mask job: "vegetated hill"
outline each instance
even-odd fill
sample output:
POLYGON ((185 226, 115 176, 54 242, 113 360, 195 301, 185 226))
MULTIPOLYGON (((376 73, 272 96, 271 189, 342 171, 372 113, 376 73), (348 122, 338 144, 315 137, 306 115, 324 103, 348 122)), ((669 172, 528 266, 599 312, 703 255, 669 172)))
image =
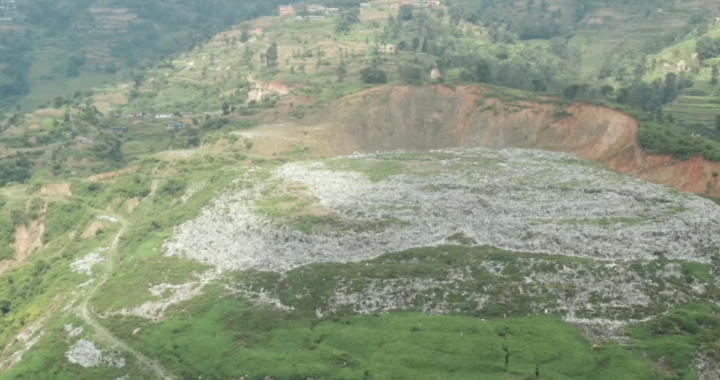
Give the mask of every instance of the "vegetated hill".
MULTIPOLYGON (((207 45, 181 56, 170 64, 147 71, 136 71, 134 78, 118 96, 125 93, 129 103, 122 109, 161 113, 187 111, 201 112, 224 109, 224 113, 268 121, 302 117, 311 105, 319 109, 339 97, 378 83, 417 85, 442 82, 448 84, 484 83, 561 96, 566 99, 619 104, 644 111, 652 116, 642 126, 652 126, 653 141, 644 146, 654 153, 668 153, 684 159, 702 153, 707 159, 716 160, 720 157, 703 148, 687 150, 687 146, 709 145, 708 139, 717 139, 714 134, 706 135, 702 142, 656 142, 672 135, 672 140, 685 140, 698 129, 691 118, 662 116, 678 97, 693 93, 694 74, 684 71, 664 72, 660 82, 650 75, 665 64, 655 59, 655 69, 649 54, 690 34, 716 27, 716 23, 691 12, 705 3, 685 3, 681 17, 676 14, 671 20, 684 19, 682 28, 669 30, 662 43, 652 39, 643 50, 634 45, 614 45, 605 62, 598 66, 583 65, 583 58, 594 45, 581 48, 571 38, 525 39, 521 21, 531 17, 539 23, 545 11, 531 9, 515 12, 497 3, 479 18, 472 7, 453 6, 415 10, 394 10, 381 1, 359 11, 347 7, 338 16, 327 15, 310 22, 288 17, 264 18, 243 24, 231 31, 219 34, 207 45), (495 34, 508 32, 504 39, 495 34)), ((583 19, 582 27, 590 27, 594 12, 603 12, 607 8, 593 7, 583 19)), ((542 25, 564 27, 569 21, 562 18, 542 25)), ((648 15, 646 22, 666 18, 664 13, 659 16, 648 15)), ((116 102, 115 108, 123 107, 124 102, 116 102)))
POLYGON ((677 72, 679 68, 695 85, 681 92, 678 97, 665 111, 666 115, 670 115, 677 120, 683 120, 688 125, 692 127, 693 132, 709 136, 717 136, 719 124, 717 118, 720 113, 720 92, 718 88, 718 75, 716 67, 720 64, 720 56, 698 56, 698 43, 702 40, 717 41, 720 37, 720 22, 714 22, 675 44, 669 46, 655 54, 649 55, 647 59, 651 64, 648 71, 645 75, 647 81, 662 79, 670 72, 677 72))
MULTIPOLYGON (((449 6, 393 9, 390 2, 378 2, 362 8, 353 3, 338 3, 341 10, 338 14, 312 14, 314 22, 292 16, 266 17, 243 23, 170 60, 117 74, 118 84, 55 97, 49 106, 24 117, 21 110, 9 114, 0 128, 5 130, 0 139, 4 151, 32 156, 36 164, 32 172, 58 179, 70 175, 88 175, 117 168, 164 149, 184 149, 198 146, 208 133, 286 120, 301 120, 306 113, 324 112, 334 100, 380 83, 423 85, 441 82, 452 86, 473 83, 491 84, 556 96, 561 104, 577 100, 622 108, 640 119, 639 145, 649 154, 668 154, 683 160, 699 154, 709 161, 720 161, 720 150, 712 140, 717 136, 705 133, 703 138, 692 138, 698 127, 681 117, 671 118, 662 116, 680 95, 693 91, 691 72, 668 73, 660 82, 650 82, 651 63, 644 52, 652 52, 692 33, 701 33, 714 10, 698 13, 707 3, 692 1, 645 16, 641 6, 551 3, 531 4, 521 9, 501 2, 478 6, 459 3, 449 6), (600 68, 582 63, 588 52, 573 41, 581 29, 598 27, 597 16, 616 8, 636 17, 635 23, 651 23, 661 20, 680 25, 643 49, 618 44, 600 68), (581 5, 586 12, 573 17, 564 10, 581 5), (184 123, 183 129, 167 131, 168 122, 184 123), (74 140, 92 142, 94 136, 105 145, 82 144, 74 140), (145 117, 129 118, 131 111, 148 113, 145 117), (106 155, 104 145, 123 153, 106 155), (155 119, 155 114, 174 114, 170 119, 155 119), (529 33, 542 33, 530 39, 529 33)), ((308 13, 299 5, 296 14, 302 18, 308 13)))
POLYGON ((4 213, 14 211, 19 227, 30 222, 45 229, 44 245, 32 255, 33 265, 20 266, 1 275, 13 284, 1 288, 0 379, 30 377, 37 379, 160 378, 314 377, 433 378, 452 372, 454 378, 533 378, 537 370, 542 378, 615 379, 695 378, 717 374, 714 342, 718 339, 716 297, 717 207, 711 201, 625 176, 568 154, 538 151, 473 149, 386 153, 286 163, 312 151, 298 146, 267 160, 241 157, 263 147, 249 146, 234 133, 217 139, 215 149, 175 159, 165 155, 146 160, 133 171, 102 180, 80 180, 41 189, 3 188, 4 213))
POLYGON ((54 98, 112 81, 116 72, 150 62, 160 61, 165 57, 184 51, 204 42, 214 34, 239 22, 277 11, 279 0, 238 2, 226 0, 176 0, 159 2, 130 0, 19 0, 0 2, 0 45, 4 51, 0 56, 0 65, 3 74, 0 78, 0 108, 5 108, 21 98, 20 104, 29 111, 43 104, 48 105, 54 98))

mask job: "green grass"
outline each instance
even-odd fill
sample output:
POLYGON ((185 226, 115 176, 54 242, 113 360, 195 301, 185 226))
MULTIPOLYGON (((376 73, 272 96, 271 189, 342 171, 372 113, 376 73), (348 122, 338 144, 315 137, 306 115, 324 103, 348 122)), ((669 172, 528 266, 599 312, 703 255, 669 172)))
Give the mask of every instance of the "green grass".
POLYGON ((163 240, 153 239, 151 244, 145 244, 138 249, 135 257, 127 259, 123 262, 123 268, 132 268, 132 271, 116 271, 101 289, 97 296, 92 299, 93 306, 99 310, 112 311, 134 307, 146 301, 158 300, 164 298, 161 296, 153 296, 149 291, 150 284, 156 285, 161 284, 183 284, 193 278, 192 273, 200 273, 209 267, 190 260, 173 257, 169 258, 160 256, 160 246, 163 240))
MULTIPOLYGON (((139 368, 133 357, 126 354, 122 355, 126 361, 126 366, 120 369, 104 365, 88 368, 84 368, 77 364, 71 364, 64 355, 75 341, 84 337, 93 341, 91 333, 86 325, 82 336, 70 339, 62 326, 71 323, 76 327, 83 323, 77 318, 66 315, 55 318, 49 323, 42 337, 32 349, 24 355, 21 362, 11 369, 0 373, 0 380, 30 379, 41 380, 82 380, 113 379, 127 374, 131 379, 148 380, 152 378, 139 368)), ((94 340, 95 345, 100 349, 108 349, 100 345, 94 340)))
POLYGON ((686 367, 692 360, 699 348, 714 355, 718 355, 718 348, 714 343, 720 336, 720 319, 717 315, 719 310, 717 306, 706 304, 689 304, 677 309, 650 322, 628 328, 628 332, 631 337, 640 341, 639 348, 646 350, 650 358, 657 360, 662 357, 673 367, 678 368, 686 367))
POLYGON ((394 175, 403 174, 409 172, 409 171, 403 163, 392 160, 381 161, 377 160, 366 160, 344 159, 338 160, 330 160, 325 163, 335 170, 341 170, 358 172, 362 173, 372 182, 380 182, 394 175))
POLYGON ((356 316, 321 320, 292 317, 293 315, 251 306, 248 301, 230 296, 218 298, 216 290, 183 306, 193 318, 176 315, 157 325, 143 323, 132 318, 114 319, 119 334, 150 355, 162 357, 164 366, 186 378, 224 379, 248 375, 253 378, 267 375, 277 379, 307 378, 446 379, 534 379, 536 364, 543 379, 573 380, 590 379, 658 379, 641 351, 607 343, 595 351, 575 328, 554 317, 513 318, 489 320, 458 316, 433 316, 410 312, 395 313, 379 316, 356 316), (507 372, 504 371, 505 348, 511 353, 507 372), (143 326, 142 332, 136 336, 131 335, 131 326, 143 326))
POLYGON ((14 258, 14 249, 11 245, 15 240, 15 227, 10 219, 0 219, 0 260, 8 260, 14 258))
MULTIPOLYGON (((533 379, 536 364, 543 379, 571 380, 628 379, 695 379, 696 373, 686 368, 698 348, 716 350, 712 344, 720 333, 720 318, 716 317, 717 306, 689 304, 655 320, 629 328, 631 340, 624 346, 605 341, 595 348, 572 326, 564 322, 556 315, 535 315, 526 302, 544 302, 537 296, 523 300, 521 295, 497 290, 515 288, 512 278, 524 282, 525 274, 517 264, 523 259, 535 259, 534 271, 556 271, 560 268, 585 266, 593 272, 593 260, 518 253, 509 254, 489 247, 441 247, 411 250, 356 264, 316 264, 293 270, 282 277, 277 273, 241 272, 230 275, 230 283, 245 284, 240 288, 264 289, 283 303, 294 307, 294 311, 284 312, 253 305, 253 298, 227 292, 221 284, 207 286, 204 295, 168 309, 164 322, 156 323, 134 317, 113 317, 108 320, 113 332, 150 356, 159 357, 167 368, 183 377, 221 379, 247 375, 251 378, 269 376, 278 379, 313 378, 484 379, 533 379), (374 280, 424 278, 445 279, 449 268, 473 268, 478 259, 506 263, 501 276, 471 269, 471 276, 488 296, 497 295, 504 300, 496 305, 486 304, 483 318, 468 316, 470 310, 442 316, 422 314, 412 309, 385 314, 358 315, 348 310, 318 318, 315 311, 344 284, 344 291, 357 291, 374 280), (508 371, 504 370, 505 348, 510 352, 508 371), (662 359, 666 364, 661 367, 656 364, 662 359)), ((713 281, 706 265, 682 263, 684 273, 701 281, 713 281)), ((466 302, 465 288, 431 289, 450 302, 466 302)), ((644 276, 654 276, 665 263, 633 263, 633 268, 644 276)), ((685 286, 672 279, 663 286, 685 286)), ((572 295, 573 288, 565 286, 565 291, 572 295)))
POLYGON ((66 234, 75 229, 80 229, 77 233, 82 233, 82 229, 89 221, 91 216, 89 210, 80 202, 56 202, 48 205, 45 221, 45 229, 43 237, 43 242, 50 242, 66 234))

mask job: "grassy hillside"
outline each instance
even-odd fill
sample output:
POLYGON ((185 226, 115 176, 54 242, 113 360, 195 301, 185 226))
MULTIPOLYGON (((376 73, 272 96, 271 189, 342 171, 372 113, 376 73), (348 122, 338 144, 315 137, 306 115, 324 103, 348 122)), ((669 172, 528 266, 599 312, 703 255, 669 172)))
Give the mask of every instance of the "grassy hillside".
MULTIPOLYGON (((133 172, 103 181, 73 181, 70 195, 17 187, 4 188, 5 212, 25 203, 27 219, 37 218, 33 204, 51 203, 44 218, 49 246, 32 254, 36 264, 17 268, 1 275, 15 284, 0 290, 0 300, 5 300, 0 335, 4 359, 27 346, 24 340, 11 344, 14 331, 42 322, 42 335, 29 332, 28 341, 35 342, 18 364, 0 374, 0 379, 29 377, 33 379, 157 378, 141 360, 109 342, 81 316, 85 299, 93 316, 118 339, 157 363, 174 378, 332 378, 383 378, 596 379, 698 379, 698 369, 688 364, 716 354, 717 309, 703 301, 716 298, 714 263, 694 262, 693 254, 703 255, 700 242, 691 249, 678 249, 688 261, 669 256, 616 262, 564 255, 563 243, 555 242, 559 255, 515 252, 479 245, 474 240, 479 229, 447 236, 446 244, 391 252, 363 261, 311 263, 281 273, 248 269, 216 273, 212 267, 189 258, 164 255, 164 241, 180 231, 175 227, 205 214, 225 218, 225 230, 219 230, 215 245, 246 229, 231 230, 234 223, 252 219, 234 210, 249 200, 259 207, 252 212, 272 245, 283 241, 275 235, 287 233, 293 244, 309 239, 345 239, 369 233, 375 237, 408 228, 399 218, 426 218, 438 212, 394 202, 383 206, 383 197, 395 197, 392 186, 409 186, 416 181, 423 192, 462 191, 459 184, 488 190, 481 181, 508 181, 514 192, 500 211, 509 216, 519 197, 540 197, 553 190, 586 200, 579 212, 585 214, 611 194, 623 194, 616 207, 589 217, 542 220, 516 215, 527 223, 528 231, 520 230, 518 242, 550 242, 551 225, 617 236, 618 229, 655 231, 654 239, 673 238, 654 227, 678 218, 713 217, 718 209, 708 201, 631 179, 568 156, 547 153, 439 152, 424 154, 394 154, 285 165, 292 152, 270 160, 239 158, 253 151, 229 134, 218 136, 218 150, 182 158, 147 159, 133 172), (296 179, 277 175, 303 175, 311 181, 357 181, 371 197, 347 209, 326 197, 358 196, 333 187, 319 192, 291 185, 296 179), (85 368, 66 357, 81 339, 93 342, 100 351, 126 359, 123 367, 99 364, 85 368), (116 217, 97 234, 81 235, 101 215, 116 217), (389 223, 361 223, 383 215, 389 223), (527 165, 516 166, 515 159, 529 154, 527 165), (121 236, 117 252, 110 248, 114 237, 121 236), (316 207, 320 202, 333 208, 329 214, 316 207), (604 190, 600 195, 581 191, 590 187, 604 190), (206 204, 228 213, 200 210, 206 204), (658 317, 647 321, 632 321, 650 315, 658 317), (548 170, 537 176, 537 166, 548 170), (625 189, 619 193, 610 184, 625 189)), ((563 212, 562 199, 547 200, 548 211, 563 212)), ((468 203, 452 195, 441 202, 459 201, 466 210, 468 203)), ((639 235, 627 233, 630 248, 639 235)), ((502 205, 483 203, 488 211, 502 205)))
POLYGON ((239 5, 231 1, 169 1, 162 4, 131 0, 109 1, 75 1, 18 0, 10 10, 3 10, 6 19, 0 22, 3 37, 0 44, 4 50, 11 50, 0 61, 9 84, 0 91, 0 107, 5 108, 20 99, 19 105, 30 111, 43 104, 47 104, 57 97, 105 83, 113 83, 116 72, 142 65, 154 65, 165 57, 190 49, 203 43, 215 33, 241 21, 276 12, 279 0, 267 2, 246 1, 239 5), (22 39, 21 44, 5 43, 14 39, 22 39), (11 55, 22 55, 22 60, 7 58, 11 55))

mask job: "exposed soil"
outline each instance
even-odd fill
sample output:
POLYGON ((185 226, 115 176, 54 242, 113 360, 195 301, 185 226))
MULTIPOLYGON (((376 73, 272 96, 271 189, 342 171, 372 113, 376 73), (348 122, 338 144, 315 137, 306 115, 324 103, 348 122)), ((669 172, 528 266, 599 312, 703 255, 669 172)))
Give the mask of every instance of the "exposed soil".
POLYGON ((560 110, 556 104, 501 100, 492 97, 485 88, 474 86, 460 86, 453 88, 442 86, 383 86, 373 88, 344 97, 332 103, 323 111, 305 118, 300 126, 271 126, 256 131, 263 136, 254 141, 253 153, 277 154, 295 144, 301 143, 312 148, 314 156, 326 156, 403 149, 411 150, 459 147, 527 148, 569 152, 587 159, 602 161, 615 170, 652 182, 664 184, 685 191, 720 197, 720 181, 716 178, 720 172, 720 163, 707 161, 699 156, 686 161, 680 161, 670 156, 645 154, 637 142, 638 122, 632 117, 617 110, 586 104, 576 104, 566 109, 567 117, 556 116, 560 110))
POLYGON ((114 172, 110 172, 98 174, 87 178, 88 181, 96 181, 113 180, 119 175, 131 173, 137 170, 139 166, 129 166, 131 167, 124 168, 118 171, 114 172))
POLYGON ((127 201, 127 208, 129 212, 132 212, 140 203, 141 199, 139 197, 135 197, 130 199, 127 201))
POLYGON ((88 238, 93 237, 95 236, 97 232, 105 227, 105 223, 104 222, 99 220, 95 220, 88 226, 86 230, 82 233, 81 238, 84 239, 88 238))
POLYGON ((51 184, 47 184, 42 186, 40 190, 40 195, 47 196, 55 196, 68 197, 72 196, 71 188, 69 183, 53 183, 51 184))
POLYGON ((26 262, 32 253, 43 246, 42 238, 45 228, 44 222, 47 209, 47 203, 42 208, 37 219, 29 222, 27 225, 16 226, 14 247, 15 251, 15 257, 11 260, 0 261, 0 275, 8 270, 19 266, 26 262))

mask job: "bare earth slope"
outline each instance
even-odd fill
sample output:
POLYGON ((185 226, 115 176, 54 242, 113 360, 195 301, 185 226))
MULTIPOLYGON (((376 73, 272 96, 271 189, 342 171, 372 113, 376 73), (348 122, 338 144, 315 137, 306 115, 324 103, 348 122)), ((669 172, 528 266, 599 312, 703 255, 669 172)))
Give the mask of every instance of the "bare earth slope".
POLYGON ((720 184, 712 174, 720 171, 720 163, 708 162, 701 157, 680 161, 669 156, 644 154, 637 141, 638 123, 633 117, 609 108, 584 104, 575 104, 564 110, 570 114, 558 115, 561 109, 551 102, 545 103, 501 100, 488 94, 489 90, 476 86, 460 86, 453 88, 442 86, 382 86, 349 95, 329 105, 326 111, 310 121, 334 126, 326 133, 337 154, 344 154, 402 149, 425 149, 457 147, 527 148, 571 152, 583 158, 602 161, 613 169, 651 182, 660 183, 685 191, 720 196, 720 184))

